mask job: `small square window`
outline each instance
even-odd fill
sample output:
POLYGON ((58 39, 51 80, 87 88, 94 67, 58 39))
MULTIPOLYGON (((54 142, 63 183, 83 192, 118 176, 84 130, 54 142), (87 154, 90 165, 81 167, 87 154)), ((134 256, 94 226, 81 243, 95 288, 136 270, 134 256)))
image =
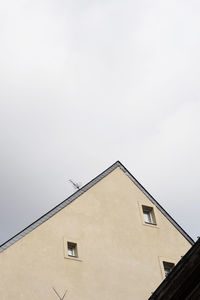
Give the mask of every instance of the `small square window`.
POLYGON ((144 222, 148 224, 151 224, 156 225, 155 216, 153 209, 153 207, 143 206, 142 205, 143 214, 144 222))
POLYGON ((170 263, 170 262, 163 261, 163 265, 165 274, 165 277, 167 277, 175 265, 174 263, 170 263))
POLYGON ((67 241, 67 246, 68 256, 73 257, 78 257, 77 246, 77 244, 76 243, 68 242, 67 241))

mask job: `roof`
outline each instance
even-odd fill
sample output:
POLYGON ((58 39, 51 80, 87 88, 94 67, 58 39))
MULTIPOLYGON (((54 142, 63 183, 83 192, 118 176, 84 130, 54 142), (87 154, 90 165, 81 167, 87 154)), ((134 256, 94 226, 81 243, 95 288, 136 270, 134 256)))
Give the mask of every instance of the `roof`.
POLYGON ((24 229, 8 240, 1 245, 0 246, 0 252, 2 252, 16 242, 22 238, 50 218, 84 193, 109 174, 114 170, 119 167, 132 181, 147 197, 158 209, 173 225, 188 241, 189 243, 194 244, 193 240, 177 223, 164 209, 148 192, 137 180, 125 167, 120 161, 116 161, 116 162, 92 180, 62 202, 41 217, 24 229))
POLYGON ((200 238, 190 249, 182 258, 169 274, 166 278, 158 287, 151 296, 148 300, 166 300, 187 299, 191 299, 196 300, 200 299, 200 238))

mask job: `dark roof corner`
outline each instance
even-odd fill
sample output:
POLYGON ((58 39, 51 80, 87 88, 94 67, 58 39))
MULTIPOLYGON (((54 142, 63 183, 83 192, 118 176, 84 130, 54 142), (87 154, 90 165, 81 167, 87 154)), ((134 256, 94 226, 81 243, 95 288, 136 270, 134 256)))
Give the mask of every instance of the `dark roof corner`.
POLYGON ((200 299, 200 238, 190 249, 182 258, 169 274, 166 278, 158 287, 151 296, 148 300, 164 300, 189 299, 196 300, 200 299))

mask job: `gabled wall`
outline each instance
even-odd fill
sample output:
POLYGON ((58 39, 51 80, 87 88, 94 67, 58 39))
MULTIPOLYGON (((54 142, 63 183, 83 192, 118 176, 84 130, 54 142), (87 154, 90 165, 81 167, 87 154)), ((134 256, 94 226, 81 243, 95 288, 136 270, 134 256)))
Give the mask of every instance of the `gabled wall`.
POLYGON ((51 218, 0 254, 0 300, 22 299, 31 300, 58 299, 52 287, 62 296, 67 288, 68 292, 65 299, 76 300, 143 300, 147 299, 164 278, 162 264, 163 259, 176 262, 184 255, 191 245, 183 236, 166 218, 155 206, 154 209, 157 225, 150 225, 144 224, 141 205, 153 206, 151 202, 120 168, 117 168, 95 185, 51 218), (75 242, 78 246, 78 259, 69 259, 66 252, 66 241, 75 242))

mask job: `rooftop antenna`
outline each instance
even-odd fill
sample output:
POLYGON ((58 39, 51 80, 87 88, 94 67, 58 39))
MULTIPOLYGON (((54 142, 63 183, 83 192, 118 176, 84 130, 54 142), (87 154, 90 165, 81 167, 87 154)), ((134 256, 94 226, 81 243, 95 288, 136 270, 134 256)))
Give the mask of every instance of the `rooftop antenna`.
POLYGON ((81 183, 76 183, 70 179, 69 178, 69 182, 73 184, 71 185, 73 185, 75 189, 79 190, 81 186, 81 183))
POLYGON ((57 296, 58 296, 59 300, 63 300, 64 299, 67 292, 67 289, 65 292, 62 298, 61 296, 60 296, 54 287, 52 287, 52 288, 57 296))

